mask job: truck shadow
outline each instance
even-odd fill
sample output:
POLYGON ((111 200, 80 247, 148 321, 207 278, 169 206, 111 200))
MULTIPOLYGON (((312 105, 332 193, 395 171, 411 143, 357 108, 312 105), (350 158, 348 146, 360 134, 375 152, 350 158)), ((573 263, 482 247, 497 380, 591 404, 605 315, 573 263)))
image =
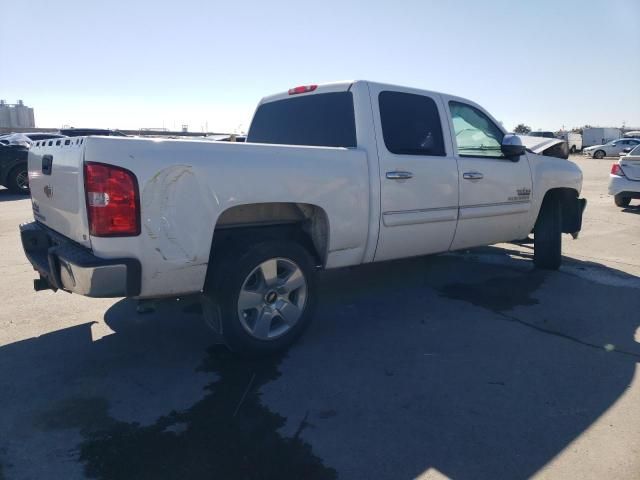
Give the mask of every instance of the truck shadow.
POLYGON ((640 205, 630 205, 630 206, 623 209, 622 211, 626 213, 639 214, 640 214, 640 205))
POLYGON ((12 460, 18 451, 30 451, 31 463, 47 458, 54 473, 68 472, 51 460, 61 441, 72 453, 72 464, 79 460, 86 475, 98 478, 337 478, 413 478, 432 468, 452 478, 529 478, 577 438, 620 398, 632 381, 640 353, 634 334, 639 325, 636 278, 589 262, 571 262, 579 274, 532 271, 525 254, 491 247, 464 254, 407 260, 325 273, 320 276, 320 302, 314 323, 301 342, 284 355, 260 360, 238 360, 212 341, 195 310, 174 305, 148 315, 136 315, 133 301, 119 301, 105 315, 105 322, 115 333, 92 342, 92 324, 86 323, 0 348, 0 386, 7 409, 0 423, 0 438, 8 439, 5 473, 27 467, 12 460))
POLYGON ((23 200, 28 200, 31 198, 27 195, 15 194, 11 193, 8 189, 1 187, 0 188, 0 202, 5 202, 23 200))

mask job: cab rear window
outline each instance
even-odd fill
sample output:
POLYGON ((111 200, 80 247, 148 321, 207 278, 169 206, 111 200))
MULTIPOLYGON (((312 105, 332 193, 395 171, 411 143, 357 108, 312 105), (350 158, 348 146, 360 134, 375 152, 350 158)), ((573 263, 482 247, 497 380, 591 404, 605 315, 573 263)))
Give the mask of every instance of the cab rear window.
POLYGON ((334 92, 330 93, 308 95, 280 100, 263 104, 257 109, 247 137, 247 142, 277 144, 302 145, 336 147, 357 147, 353 99, 352 92, 334 92))

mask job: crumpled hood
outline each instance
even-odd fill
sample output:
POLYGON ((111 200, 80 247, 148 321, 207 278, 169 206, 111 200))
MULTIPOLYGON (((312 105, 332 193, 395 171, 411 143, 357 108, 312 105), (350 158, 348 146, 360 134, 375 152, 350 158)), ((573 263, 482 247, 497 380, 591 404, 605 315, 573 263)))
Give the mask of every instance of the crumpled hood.
POLYGON ((22 133, 13 133, 11 134, 4 135, 0 137, 7 145, 18 145, 28 147, 32 142, 27 136, 22 133))
POLYGON ((539 137, 530 136, 522 135, 518 135, 521 139, 522 143, 526 148, 534 153, 539 154, 543 154, 544 151, 554 146, 566 142, 562 139, 539 137))
POLYGON ((569 155, 568 142, 562 139, 530 136, 522 135, 517 135, 521 143, 526 149, 527 151, 544 156, 568 159, 569 155))

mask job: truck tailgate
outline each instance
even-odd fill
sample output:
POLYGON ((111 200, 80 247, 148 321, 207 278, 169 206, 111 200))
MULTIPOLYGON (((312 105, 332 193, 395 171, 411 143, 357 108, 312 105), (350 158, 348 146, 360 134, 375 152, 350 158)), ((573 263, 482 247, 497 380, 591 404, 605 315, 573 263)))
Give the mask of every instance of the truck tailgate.
POLYGON ((35 142, 30 148, 28 160, 29 178, 33 211, 36 220, 62 235, 80 244, 89 247, 90 243, 83 184, 83 166, 85 143, 85 137, 50 140, 35 142))

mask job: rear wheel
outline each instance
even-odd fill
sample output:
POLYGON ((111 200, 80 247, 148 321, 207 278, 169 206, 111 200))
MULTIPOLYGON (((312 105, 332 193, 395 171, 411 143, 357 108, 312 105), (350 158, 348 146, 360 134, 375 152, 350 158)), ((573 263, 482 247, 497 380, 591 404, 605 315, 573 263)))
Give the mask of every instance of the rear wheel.
POLYGON ((22 164, 15 167, 10 171, 7 180, 7 186, 10 191, 15 194, 29 194, 28 170, 26 164, 22 164))
POLYGON ((628 207, 630 203, 631 199, 630 197, 626 197, 619 194, 614 196, 614 201, 616 206, 621 207, 628 207))
POLYGON ((601 159, 605 157, 605 152, 602 150, 598 150, 593 154, 593 158, 597 159, 601 159))
POLYGON ((541 269, 556 270, 560 267, 561 261, 562 221, 560 204, 557 198, 553 196, 548 196, 544 201, 534 228, 534 263, 536 267, 541 269))
POLYGON ((575 154, 577 150, 575 145, 572 145, 570 151, 571 154, 575 154))
POLYGON ((269 240, 226 253, 224 262, 211 270, 214 277, 208 280, 209 286, 205 293, 219 308, 221 333, 224 341, 231 350, 241 354, 253 356, 269 354, 286 349, 299 337, 311 321, 315 304, 315 292, 313 262, 311 255, 298 242, 269 240))

